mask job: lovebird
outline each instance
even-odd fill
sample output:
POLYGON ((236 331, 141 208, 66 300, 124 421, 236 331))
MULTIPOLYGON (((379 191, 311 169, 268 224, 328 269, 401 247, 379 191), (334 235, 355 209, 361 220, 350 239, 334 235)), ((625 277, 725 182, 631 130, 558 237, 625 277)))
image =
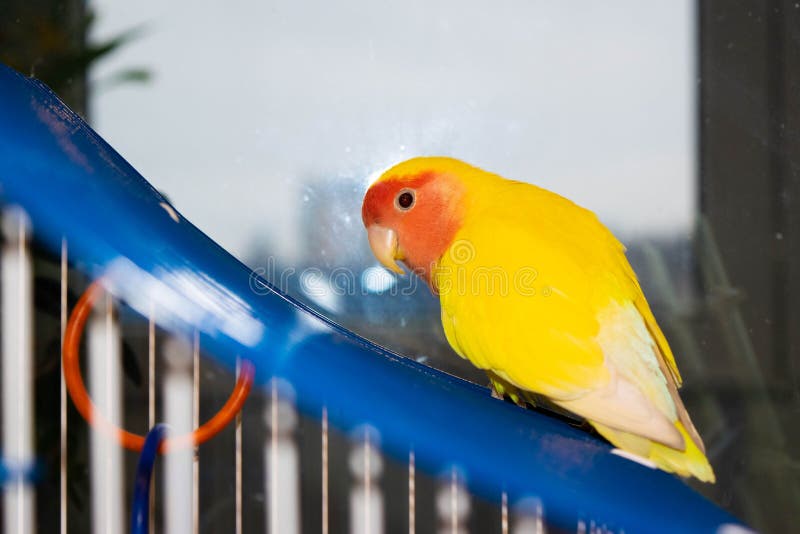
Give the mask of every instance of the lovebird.
POLYGON ((398 164, 383 173, 367 190, 361 209, 372 253, 385 268, 402 275, 401 262, 424 281, 440 299, 442 324, 447 340, 456 353, 487 373, 494 395, 533 404, 542 399, 585 420, 617 448, 649 460, 665 471, 714 483, 714 472, 706 457, 704 445, 677 391, 682 381, 673 353, 655 319, 626 255, 624 247, 592 212, 555 193, 527 183, 512 181, 450 157, 419 157, 398 164))

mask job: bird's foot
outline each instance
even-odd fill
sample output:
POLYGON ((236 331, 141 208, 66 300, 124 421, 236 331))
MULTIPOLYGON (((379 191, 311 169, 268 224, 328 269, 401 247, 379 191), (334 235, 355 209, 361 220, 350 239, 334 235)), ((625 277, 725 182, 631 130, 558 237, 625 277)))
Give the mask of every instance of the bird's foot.
POLYGON ((524 408, 535 405, 530 400, 525 398, 517 388, 495 378, 490 378, 490 389, 492 398, 502 400, 509 399, 518 406, 524 408))
POLYGON ((502 400, 504 400, 504 395, 496 389, 494 382, 493 381, 490 385, 491 397, 495 399, 502 400))

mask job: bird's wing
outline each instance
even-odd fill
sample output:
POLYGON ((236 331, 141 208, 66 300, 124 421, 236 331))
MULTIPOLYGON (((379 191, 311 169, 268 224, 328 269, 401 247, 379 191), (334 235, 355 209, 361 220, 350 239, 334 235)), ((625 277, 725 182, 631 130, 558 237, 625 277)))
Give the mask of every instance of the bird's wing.
MULTIPOLYGON (((490 370, 518 387, 544 395, 579 415, 614 428, 635 433, 680 449, 684 441, 675 428, 676 408, 658 361, 659 353, 646 321, 635 302, 641 292, 621 246, 591 213, 570 203, 550 207, 547 212, 520 217, 512 202, 521 200, 517 194, 502 210, 488 210, 465 226, 442 260, 437 275, 445 334, 456 351, 479 367, 490 370)), ((531 202, 531 209, 542 204, 531 202)))
POLYGON ((594 291, 583 265, 550 238, 504 217, 486 217, 464 227, 440 261, 436 277, 442 310, 442 322, 448 339, 455 350, 481 368, 490 370, 520 387, 554 398, 573 398, 606 382, 609 376, 603 365, 605 358, 595 338, 599 328, 597 317, 589 304, 594 291))

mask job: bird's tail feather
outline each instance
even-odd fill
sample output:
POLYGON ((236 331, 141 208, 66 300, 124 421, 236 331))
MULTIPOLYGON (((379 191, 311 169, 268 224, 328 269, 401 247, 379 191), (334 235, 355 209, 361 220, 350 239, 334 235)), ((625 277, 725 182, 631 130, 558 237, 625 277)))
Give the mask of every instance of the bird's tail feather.
POLYGON ((674 424, 682 436, 686 445, 686 449, 682 451, 675 449, 631 433, 620 431, 592 422, 597 431, 613 444, 623 450, 635 454, 651 461, 663 470, 675 473, 683 477, 693 476, 704 482, 715 483, 715 476, 713 470, 705 455, 695 443, 679 420, 674 424))

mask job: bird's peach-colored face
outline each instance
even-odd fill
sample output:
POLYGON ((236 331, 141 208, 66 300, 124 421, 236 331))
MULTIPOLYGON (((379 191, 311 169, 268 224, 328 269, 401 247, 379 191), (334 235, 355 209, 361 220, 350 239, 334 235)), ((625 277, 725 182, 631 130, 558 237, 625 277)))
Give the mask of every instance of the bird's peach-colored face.
POLYGON ((362 219, 367 230, 371 248, 376 257, 385 267, 398 273, 403 273, 395 261, 401 261, 431 285, 431 272, 436 263, 453 240, 462 222, 464 185, 454 176, 433 171, 424 171, 413 175, 393 176, 391 170, 368 189, 362 207, 362 219))

